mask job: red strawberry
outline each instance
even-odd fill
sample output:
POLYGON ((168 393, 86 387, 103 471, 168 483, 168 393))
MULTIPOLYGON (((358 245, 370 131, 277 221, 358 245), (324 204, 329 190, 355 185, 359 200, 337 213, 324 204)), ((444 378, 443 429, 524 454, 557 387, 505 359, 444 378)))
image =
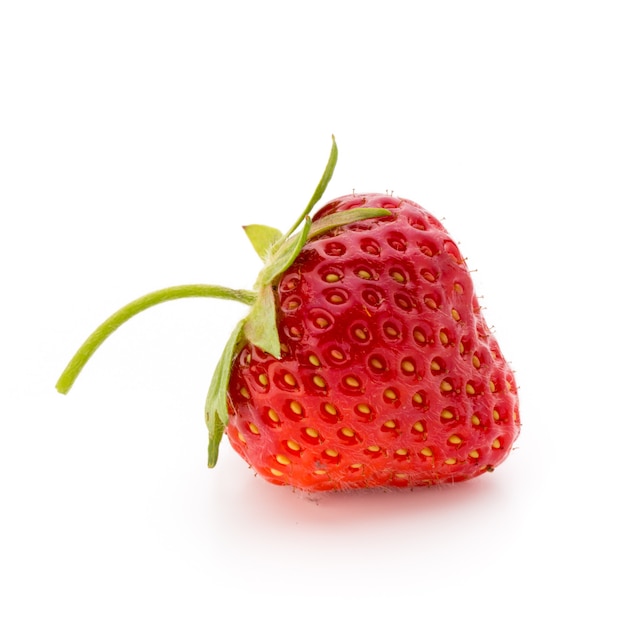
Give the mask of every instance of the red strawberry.
POLYGON ((234 449, 262 476, 273 483, 311 490, 420 486, 463 481, 492 470, 508 456, 520 428, 515 379, 481 313, 466 262, 440 222, 414 202, 379 194, 349 195, 330 202, 310 220, 307 215, 322 194, 332 174, 337 155, 334 143, 329 163, 311 202, 286 236, 268 226, 252 225, 245 230, 265 264, 253 291, 236 291, 208 285, 190 285, 162 290, 135 301, 107 320, 75 355, 56 387, 66 393, 84 364, 106 336, 132 315, 159 302, 179 297, 205 296, 235 299, 253 306, 248 316, 237 325, 218 364, 208 395, 206 413, 210 436, 209 465, 213 467, 224 429, 234 449))
POLYGON ((357 207, 389 208, 391 215, 344 226, 309 241, 277 284, 277 313, 281 350, 280 360, 247 343, 233 365, 229 394, 232 405, 227 432, 233 446, 262 477, 272 482, 313 490, 390 486, 412 486, 465 480, 491 470, 507 456, 519 430, 518 403, 514 378, 481 314, 468 270, 459 250, 439 221, 414 202, 377 194, 339 197, 321 210, 312 220, 357 207))

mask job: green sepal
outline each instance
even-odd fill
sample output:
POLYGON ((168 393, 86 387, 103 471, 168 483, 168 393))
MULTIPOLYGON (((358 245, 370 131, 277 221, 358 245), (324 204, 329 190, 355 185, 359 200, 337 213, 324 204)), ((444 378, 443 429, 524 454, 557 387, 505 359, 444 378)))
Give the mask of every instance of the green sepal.
POLYGON ((245 321, 244 330, 244 335, 249 342, 280 360, 281 353, 280 344, 276 322, 276 310, 274 293, 272 285, 263 285, 259 291, 257 299, 245 321))
POLYGON ((311 219, 307 215, 303 228, 295 235, 291 238, 287 240, 276 250, 274 258, 269 260, 267 264, 259 274, 257 281, 257 285, 263 286, 272 283, 274 279, 284 272, 291 266, 306 243, 311 226, 311 219))
POLYGON ((221 420, 216 420, 212 427, 209 427, 208 460, 208 468, 214 468, 217 464, 219 453, 219 448, 226 426, 221 420))
POLYGON ((388 209, 364 207, 362 207, 331 214, 320 219, 313 223, 308 238, 311 239, 325 233, 338 227, 373 218, 390 216, 392 213, 388 209))
POLYGON ((212 377, 205 405, 205 419, 209 433, 208 456, 208 467, 214 467, 217 461, 219 445, 229 418, 227 396, 233 360, 241 345, 243 338, 243 331, 245 320, 240 320, 231 334, 223 350, 212 377))
POLYGON ((264 261, 267 259, 272 247, 283 235, 279 230, 269 226, 256 224, 252 224, 243 227, 246 234, 258 255, 264 261))
POLYGON ((289 237, 299 226, 320 199, 325 191, 332 177, 338 158, 338 151, 334 135, 333 134, 331 150, 325 169, 321 178, 307 206, 285 236, 285 238, 289 237))

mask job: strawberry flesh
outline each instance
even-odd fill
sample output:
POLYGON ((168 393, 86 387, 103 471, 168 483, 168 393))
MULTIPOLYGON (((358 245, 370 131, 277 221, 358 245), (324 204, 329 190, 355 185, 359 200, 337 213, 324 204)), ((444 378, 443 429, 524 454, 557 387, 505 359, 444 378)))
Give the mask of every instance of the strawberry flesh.
POLYGON ((389 208, 391 215, 340 227, 308 241, 290 268, 275 283, 277 325, 281 346, 280 360, 247 343, 234 360, 229 386, 229 420, 226 431, 233 448, 263 477, 272 483, 312 491, 384 487, 411 487, 463 481, 493 470, 507 457, 520 430, 517 390, 514 377, 480 311, 468 268, 458 248, 440 222, 415 202, 379 194, 348 195, 330 202, 315 215, 313 222, 333 213, 359 207, 389 208))

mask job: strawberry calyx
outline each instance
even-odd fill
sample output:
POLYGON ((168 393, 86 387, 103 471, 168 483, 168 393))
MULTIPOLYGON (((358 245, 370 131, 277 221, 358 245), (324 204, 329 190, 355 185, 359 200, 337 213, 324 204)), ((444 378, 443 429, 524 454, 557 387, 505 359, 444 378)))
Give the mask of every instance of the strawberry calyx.
POLYGON ((209 467, 215 467, 220 442, 229 418, 228 414, 227 391, 233 359, 246 341, 276 358, 281 359, 281 350, 276 320, 276 306, 274 292, 275 282, 293 263, 306 243, 313 238, 340 226, 363 220, 390 215, 387 209, 363 207, 325 216, 313 223, 309 214, 321 198, 331 179, 337 162, 338 150, 333 135, 330 156, 318 185, 307 206, 285 235, 274 227, 257 224, 245 226, 244 230, 255 250, 265 264, 261 270, 254 285, 258 295, 248 316, 237 325, 225 347, 211 382, 205 406, 205 416, 209 434, 209 467))
POLYGON ((325 191, 332 177, 337 162, 338 150, 333 135, 331 151, 325 170, 306 208, 285 234, 273 227, 259 224, 244 225, 244 232, 264 264, 258 275, 253 291, 232 289, 215 285, 198 284, 173 286, 147 294, 127 304, 103 322, 85 341, 71 359, 57 381, 56 388, 63 395, 69 391, 85 365, 104 340, 125 322, 140 312, 166 301, 190 297, 206 297, 238 301, 251 307, 248 315, 238 322, 231 334, 218 361, 210 383, 205 406, 205 418, 209 433, 208 460, 209 467, 215 466, 220 442, 229 419, 228 408, 228 388, 233 360, 247 341, 277 359, 281 359, 281 350, 276 321, 276 305, 274 291, 277 280, 293 263, 306 243, 312 239, 341 226, 372 218, 387 216, 391 214, 387 209, 362 207, 324 216, 313 222, 309 215, 325 191))

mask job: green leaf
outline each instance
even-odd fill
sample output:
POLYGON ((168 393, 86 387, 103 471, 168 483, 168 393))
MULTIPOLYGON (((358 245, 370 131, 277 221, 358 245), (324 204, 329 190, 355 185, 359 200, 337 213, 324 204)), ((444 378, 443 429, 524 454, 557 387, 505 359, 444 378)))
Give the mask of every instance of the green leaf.
POLYGON ((298 219, 290 229, 285 236, 285 239, 295 232, 298 227, 310 212, 322 196, 326 189, 332 177, 338 158, 338 151, 334 136, 333 134, 331 151, 325 169, 316 189, 307 206, 298 219))
POLYGON ((267 265, 260 271, 257 281, 258 286, 268 285, 273 282, 275 278, 288 269, 292 264, 306 243, 311 226, 311 219, 307 216, 305 223, 301 231, 288 240, 284 242, 280 248, 276 251, 274 259, 268 261, 267 265))
POLYGON ((205 418, 209 433, 208 458, 208 467, 214 467, 217 461, 219 445, 229 418, 228 413, 227 394, 233 360, 241 345, 243 337, 243 329, 245 320, 241 320, 234 329, 224 348, 213 375, 207 396, 205 407, 205 418))
POLYGON ((219 454, 219 448, 226 425, 218 419, 213 426, 214 427, 209 426, 208 460, 208 467, 213 468, 216 466, 219 454))
POLYGON ((265 261, 274 243, 278 241, 282 237, 282 233, 279 230, 269 226, 256 224, 252 224, 243 227, 246 234, 260 258, 265 261))
POLYGON ((380 217, 385 217, 392 214, 390 210, 379 208, 361 207, 359 208, 351 209, 328 215, 320 219, 313 223, 308 238, 311 239, 331 230, 338 227, 365 220, 380 217))
POLYGON ((245 321, 244 330, 245 337, 253 344, 278 359, 280 359, 281 353, 280 344, 276 322, 276 311, 274 294, 272 285, 267 285, 261 286, 257 299, 245 321))

